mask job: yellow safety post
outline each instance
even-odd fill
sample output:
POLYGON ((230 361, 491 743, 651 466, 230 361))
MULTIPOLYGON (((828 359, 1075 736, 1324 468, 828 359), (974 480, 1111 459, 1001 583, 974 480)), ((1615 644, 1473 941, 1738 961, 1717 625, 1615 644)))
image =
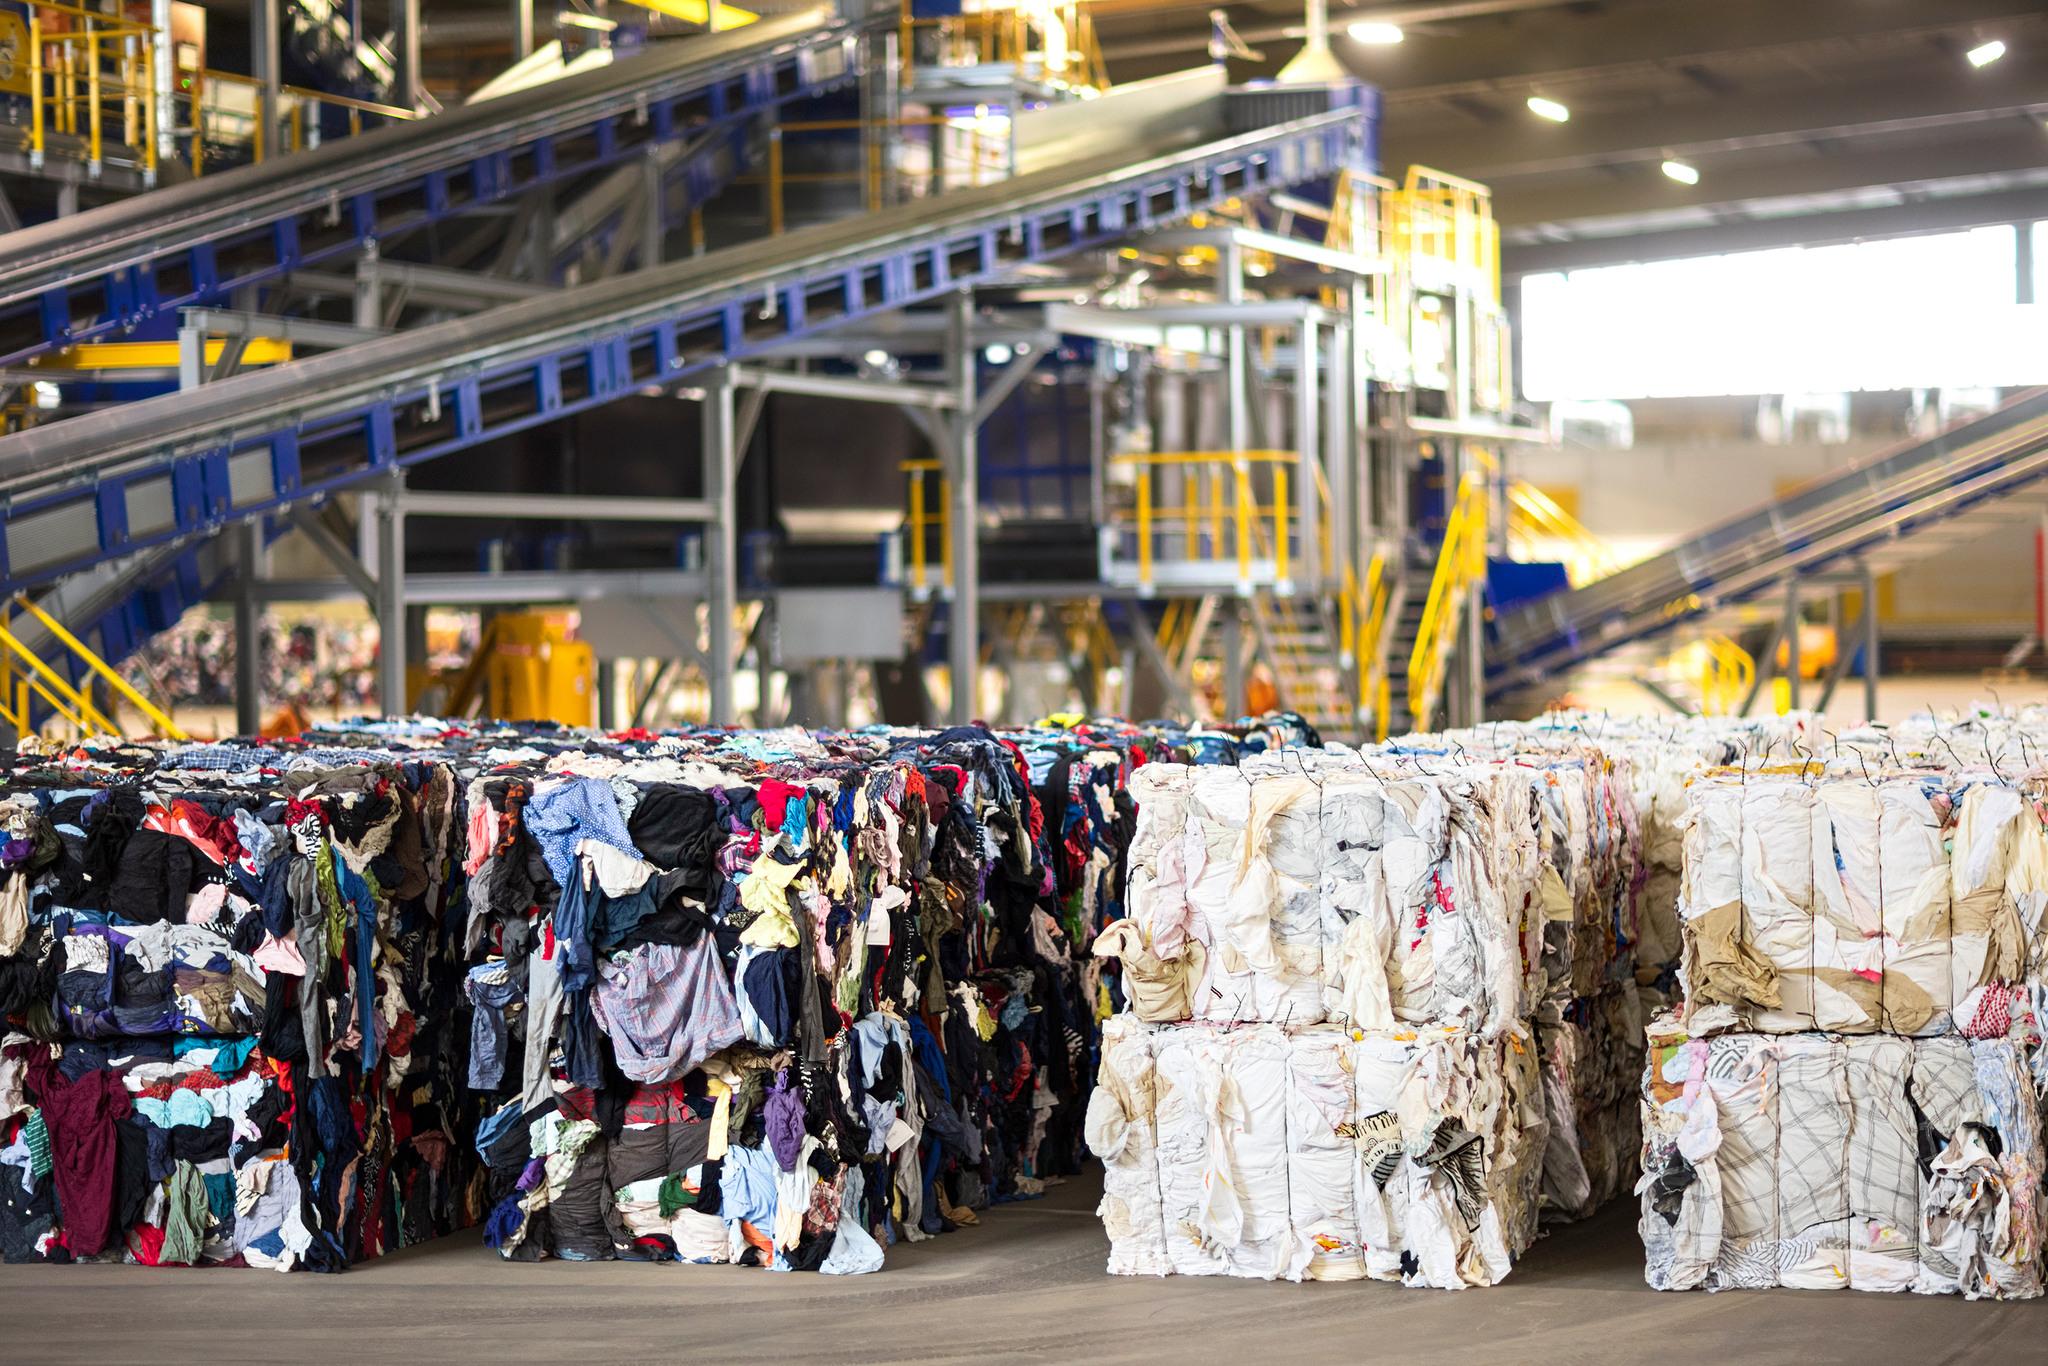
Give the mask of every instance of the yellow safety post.
POLYGON ((101 166, 103 149, 99 35, 89 18, 86 22, 88 113, 89 123, 88 164, 96 172, 101 166))
POLYGON ((913 470, 909 477, 909 518, 911 537, 911 559, 913 582, 920 592, 928 590, 925 498, 923 474, 921 470, 913 470))
POLYGON ((1289 524, 1288 477, 1285 465, 1276 464, 1273 468, 1273 523, 1275 550, 1275 578, 1283 582, 1289 578, 1289 524))
POLYGON ((292 151, 304 150, 305 145, 304 122, 304 105, 303 101, 293 100, 289 116, 289 121, 292 151))
POLYGON ((1347 564, 1344 571, 1344 582, 1339 598, 1339 625, 1340 651, 1345 656, 1357 660, 1354 597, 1357 591, 1356 578, 1351 566, 1347 564))
POLYGON ((142 131, 142 159, 146 177, 154 181, 159 169, 158 134, 155 85, 156 75, 152 62, 142 56, 133 65, 139 96, 140 109, 138 122, 142 131))
POLYGON ((1225 505, 1225 489, 1224 472, 1222 466, 1213 466, 1209 472, 1209 557, 1220 558, 1223 553, 1223 513, 1225 505))
POLYGON ((1250 484, 1248 467, 1241 460, 1233 468, 1236 497, 1234 512, 1234 525, 1235 545, 1239 582, 1247 585, 1251 580, 1250 484))
POLYGON ((32 5, 28 20, 29 67, 31 86, 31 143, 32 161, 39 166, 45 149, 44 112, 45 95, 43 87, 44 69, 42 61, 42 45, 39 20, 32 5))
POLYGON ((38 621, 57 640, 65 646, 139 711, 167 738, 181 740, 188 738, 172 719, 129 683, 100 656, 46 611, 24 595, 16 594, 15 602, 38 621))
POLYGON ((769 129, 768 169, 769 185, 769 230, 772 235, 780 235, 783 231, 784 219, 784 182, 782 130, 778 127, 769 129))
POLYGON ((122 110, 121 119, 122 139, 132 144, 137 140, 139 120, 136 104, 136 83, 134 53, 134 37, 123 34, 120 44, 118 63, 118 85, 121 95, 122 110))
POLYGON ((1152 510, 1151 469, 1147 467, 1140 471, 1135 487, 1139 572, 1139 584, 1148 590, 1153 582, 1152 510))
POLYGON ((204 72, 195 69, 191 74, 191 149, 190 160, 192 175, 196 178, 201 177, 203 164, 204 122, 203 90, 204 72))

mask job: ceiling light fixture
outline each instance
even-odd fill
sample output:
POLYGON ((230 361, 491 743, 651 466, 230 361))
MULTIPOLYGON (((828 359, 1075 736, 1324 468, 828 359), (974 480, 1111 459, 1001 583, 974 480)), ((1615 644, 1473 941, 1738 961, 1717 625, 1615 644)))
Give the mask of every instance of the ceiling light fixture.
POLYGON ((1688 185, 1696 185, 1700 178, 1700 171, 1690 164, 1676 159, 1665 159, 1661 165, 1662 174, 1673 180, 1688 185))
POLYGON ((1964 55, 1973 67, 1981 68, 1998 60, 2005 55, 2007 48, 2003 40, 1993 39, 1971 49, 1964 55))
POLYGON ((1404 31, 1398 24, 1382 21, 1359 21, 1349 25, 1346 31, 1351 39, 1363 45, 1378 46, 1397 45, 1404 41, 1404 31))
POLYGON ((1561 123, 1567 122, 1570 117, 1570 109, 1560 102, 1543 97, 1531 95, 1526 102, 1528 109, 1539 117, 1551 121, 1561 123))

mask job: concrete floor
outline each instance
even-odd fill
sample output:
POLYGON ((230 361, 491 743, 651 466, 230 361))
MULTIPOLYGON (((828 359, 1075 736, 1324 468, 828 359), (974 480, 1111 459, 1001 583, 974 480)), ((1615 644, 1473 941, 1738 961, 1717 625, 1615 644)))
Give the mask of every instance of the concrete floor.
POLYGON ((1076 1180, 1036 1202, 994 1210, 980 1227, 893 1251, 882 1274, 847 1279, 724 1268, 571 1263, 505 1264, 466 1234, 371 1263, 338 1277, 283 1276, 252 1270, 148 1270, 132 1267, 0 1267, 0 1361, 46 1364, 121 1361, 576 1363, 683 1361, 1020 1361, 1049 1359, 1244 1363, 1395 1360, 1406 1366, 1434 1363, 1788 1363, 2032 1363, 2048 1361, 2048 1302, 1988 1303, 1882 1294, 1788 1292, 1659 1295, 1643 1286, 1632 1209, 1625 1204, 1540 1242, 1502 1287, 1454 1294, 1378 1284, 1302 1285, 1209 1279, 1121 1279, 1102 1274, 1105 1241, 1092 1214, 1093 1183, 1076 1180))

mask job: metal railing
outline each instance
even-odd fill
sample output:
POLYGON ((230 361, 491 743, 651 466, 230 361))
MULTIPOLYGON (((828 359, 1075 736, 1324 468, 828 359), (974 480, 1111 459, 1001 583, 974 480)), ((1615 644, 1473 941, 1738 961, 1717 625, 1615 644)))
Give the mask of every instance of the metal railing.
POLYGON ((32 699, 41 698, 54 716, 80 736, 123 734, 113 717, 93 701, 90 681, 84 687, 76 686, 17 633, 10 618, 12 608, 18 608, 47 632, 52 642, 84 664, 89 672, 142 714, 158 735, 179 740, 188 738, 167 712, 153 703, 72 632, 25 595, 16 594, 10 608, 0 609, 0 717, 19 737, 37 732, 32 699))
POLYGON ((152 24, 53 0, 28 0, 23 51, 16 56, 20 84, 0 86, 26 97, 28 104, 27 144, 32 168, 40 168, 50 156, 80 160, 97 176, 111 157, 134 166, 146 184, 154 183, 161 169, 160 157, 184 138, 184 170, 201 175, 210 159, 254 160, 320 145, 324 112, 343 110, 349 135, 375 124, 410 120, 421 116, 405 108, 288 85, 280 86, 277 111, 282 131, 265 131, 262 118, 263 82, 251 76, 218 70, 180 68, 169 74, 169 91, 155 59, 160 30, 152 24), (235 148, 226 158, 206 148, 235 148))
POLYGON ((1714 631, 1701 640, 1701 692, 1703 712, 1708 715, 1732 715, 1739 711, 1748 697, 1756 677, 1756 660, 1731 637, 1714 631))
POLYGON ((907 87, 912 81, 915 67, 1011 65, 1023 78, 1072 89, 1102 91, 1110 84, 1093 22, 1078 0, 1021 0, 1012 6, 947 17, 916 18, 910 0, 903 0, 899 17, 901 79, 907 87))
POLYGON ((1482 184, 1425 167, 1411 165, 1401 186, 1384 194, 1384 229, 1396 252, 1412 266, 1425 262, 1438 269, 1467 275, 1484 290, 1483 298, 1496 305, 1501 301, 1499 231, 1491 209, 1490 189, 1482 184))
MULTIPOLYGON (((189 133, 186 166, 193 176, 203 175, 209 158, 208 143, 217 148, 247 149, 246 160, 260 163, 270 156, 321 146, 325 111, 336 110, 345 113, 348 135, 354 136, 370 126, 413 120, 423 116, 400 107, 288 85, 281 86, 278 106, 281 134, 266 134, 261 115, 263 81, 247 76, 215 69, 178 69, 172 108, 182 104, 187 112, 177 131, 189 133), (270 145, 274 136, 283 146, 270 145)), ((218 158, 229 164, 240 164, 244 158, 232 154, 218 158)))
POLYGON ((1131 538, 1140 590, 1157 588, 1159 562, 1211 568, 1234 579, 1241 591, 1249 591, 1255 581, 1289 582, 1299 530, 1299 512, 1291 496, 1291 473, 1301 462, 1296 451, 1130 453, 1110 457, 1111 467, 1130 471, 1131 508, 1113 510, 1109 520, 1131 538), (1163 475, 1170 470, 1177 475, 1175 489, 1162 492, 1163 475))
POLYGON ((1459 493, 1448 518, 1408 667, 1408 707, 1417 726, 1426 727, 1439 699, 1454 644, 1474 587, 1483 582, 1486 574, 1488 497, 1484 477, 1470 472, 1461 481, 1459 493))
POLYGON ((41 168, 54 145, 84 161, 95 176, 102 170, 110 144, 124 147, 148 180, 157 172, 157 85, 151 49, 156 30, 153 26, 66 4, 31 0, 26 19, 26 65, 29 124, 28 143, 31 168, 41 168))

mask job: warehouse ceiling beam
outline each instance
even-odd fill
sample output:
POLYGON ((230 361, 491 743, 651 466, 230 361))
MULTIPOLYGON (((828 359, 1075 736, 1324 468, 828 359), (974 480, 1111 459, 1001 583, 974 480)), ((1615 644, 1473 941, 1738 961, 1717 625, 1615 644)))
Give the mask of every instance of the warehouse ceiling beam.
POLYGON ((1740 99, 1594 110, 1576 114, 1565 131, 1524 121, 1399 138, 1401 158, 1433 166, 1458 166, 1460 174, 1488 183, 1499 194, 1505 181, 1521 177, 1544 177, 1629 162, 1658 163, 1675 156, 1694 161, 1807 143, 1973 130, 1980 124, 2037 122, 2048 106, 2048 59, 2012 59, 1982 72, 1938 70, 1908 84, 1851 77, 1805 84, 1795 91, 1750 92, 1740 99))
POLYGON ((1405 44, 1394 61, 1358 60, 1361 73, 1381 86, 1389 112, 1405 120, 1414 105, 1465 98, 1518 106, 1530 89, 1563 90, 1668 74, 1698 86, 1688 67, 1714 73, 1801 64, 1818 71, 1846 54, 1886 50, 1925 55, 1932 44, 1983 23, 2030 29, 2042 22, 2040 9, 2021 0, 1915 0, 1908 8, 1857 0, 1807 0, 1792 6, 1780 0, 1721 0, 1713 6, 1646 4, 1605 7, 1582 22, 1465 30, 1456 45, 1405 44))
MULTIPOLYGON (((1672 182, 1651 166, 1620 179, 1604 174, 1598 181, 1563 176, 1540 185, 1507 188, 1494 193, 1495 215, 1503 223, 1539 231, 1584 232, 1604 219, 1620 218, 1652 208, 1662 211, 1690 210, 1702 221, 1713 215, 1741 215, 1754 202, 1882 190, 1910 198, 1919 186, 1980 183, 1991 177, 2009 177, 2022 183, 2044 177, 2043 129, 2036 123, 2005 130, 1983 129, 1973 138, 1943 144, 1779 156, 1770 162, 1746 161, 1687 186, 1672 182)), ((1984 188, 2019 188, 2012 183, 1984 188)))
POLYGON ((1652 218, 1640 221, 1628 231, 1559 240, 1543 240, 1540 231, 1525 231, 1520 241, 1503 241, 1503 275, 1513 277, 1540 272, 1784 247, 1822 245, 2028 221, 2048 217, 2048 185, 1986 193, 1955 194, 1868 207, 1847 196, 1839 208, 1819 207, 1697 227, 1689 214, 1674 223, 1652 218))

